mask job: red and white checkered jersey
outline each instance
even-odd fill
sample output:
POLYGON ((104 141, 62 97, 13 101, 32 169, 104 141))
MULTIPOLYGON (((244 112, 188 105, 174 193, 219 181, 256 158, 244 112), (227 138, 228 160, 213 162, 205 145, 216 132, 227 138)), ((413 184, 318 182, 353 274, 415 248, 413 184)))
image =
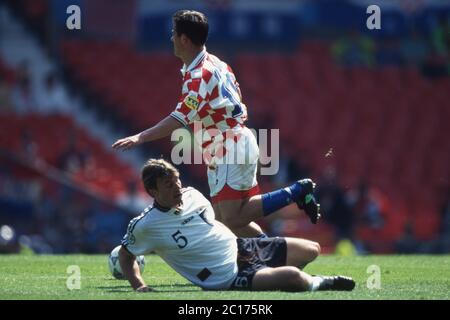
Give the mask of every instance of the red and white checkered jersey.
MULTIPOLYGON (((170 115, 184 125, 192 127, 193 123, 197 121, 201 122, 203 129, 212 130, 203 135, 202 147, 205 148, 220 134, 223 138, 231 132, 238 134, 242 129, 247 118, 247 108, 241 101, 241 99, 237 81, 232 69, 224 62, 219 59, 215 56, 210 54, 204 48, 193 61, 189 66, 184 65, 182 70, 183 80, 182 94, 176 108, 170 115)), ((234 140, 238 140, 235 135, 234 140)))

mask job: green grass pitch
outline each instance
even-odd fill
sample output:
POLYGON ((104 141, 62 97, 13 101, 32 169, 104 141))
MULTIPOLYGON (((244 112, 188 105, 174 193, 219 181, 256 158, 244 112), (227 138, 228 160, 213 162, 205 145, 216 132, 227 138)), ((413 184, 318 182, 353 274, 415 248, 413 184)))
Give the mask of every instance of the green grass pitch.
POLYGON ((348 299, 450 299, 450 256, 431 256, 427 255, 403 256, 360 256, 354 257, 322 256, 306 267, 305 271, 311 274, 343 274, 353 277, 358 284, 353 292, 300 292, 296 293, 276 292, 204 291, 188 282, 169 267, 156 255, 146 255, 146 268, 143 274, 145 281, 156 291, 148 293, 134 293, 126 281, 115 280, 109 273, 107 265, 107 255, 50 255, 46 256, 28 255, 0 255, 0 300, 13 299, 74 299, 79 300, 102 299, 130 299, 167 300, 171 299, 184 300, 225 300, 229 299, 240 300, 269 300, 348 299), (66 285, 69 275, 67 268, 71 265, 79 266, 81 274, 81 288, 77 290, 69 290, 66 285), (375 275, 367 268, 372 265, 380 267, 380 289, 367 289, 368 277, 375 275))

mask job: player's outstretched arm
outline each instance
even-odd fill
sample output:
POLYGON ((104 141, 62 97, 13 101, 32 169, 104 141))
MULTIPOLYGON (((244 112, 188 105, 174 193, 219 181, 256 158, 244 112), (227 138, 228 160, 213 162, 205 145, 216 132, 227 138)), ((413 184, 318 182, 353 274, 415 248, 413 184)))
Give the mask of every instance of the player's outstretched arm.
POLYGON ((112 146, 112 148, 120 150, 126 150, 131 148, 142 143, 156 140, 167 136, 171 134, 175 130, 184 126, 181 123, 170 116, 168 116, 162 120, 154 126, 138 134, 120 139, 115 142, 112 146))
POLYGON ((130 283, 133 289, 139 292, 148 292, 153 290, 147 286, 142 278, 139 267, 135 260, 135 257, 122 247, 121 247, 119 251, 119 262, 124 276, 130 283))

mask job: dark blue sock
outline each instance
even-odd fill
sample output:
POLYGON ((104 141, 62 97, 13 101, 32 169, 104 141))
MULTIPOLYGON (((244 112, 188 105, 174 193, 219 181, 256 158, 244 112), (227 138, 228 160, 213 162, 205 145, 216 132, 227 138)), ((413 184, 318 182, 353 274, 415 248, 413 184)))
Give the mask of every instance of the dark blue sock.
POLYGON ((292 185, 272 192, 267 193, 262 195, 263 208, 263 212, 264 216, 266 216, 288 205, 300 196, 301 190, 301 185, 297 182, 292 185))

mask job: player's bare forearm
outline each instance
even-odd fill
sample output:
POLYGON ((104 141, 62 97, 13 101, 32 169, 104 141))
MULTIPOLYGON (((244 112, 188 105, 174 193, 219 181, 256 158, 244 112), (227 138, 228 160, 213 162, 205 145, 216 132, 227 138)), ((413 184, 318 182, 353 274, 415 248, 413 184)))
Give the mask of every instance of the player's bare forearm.
POLYGON ((147 287, 144 281, 141 276, 139 267, 135 259, 135 257, 128 252, 122 247, 119 251, 119 261, 124 277, 127 279, 134 290, 144 292, 152 290, 148 287, 147 287))
POLYGON ((171 134, 175 130, 184 126, 181 123, 170 116, 168 116, 162 120, 156 125, 140 133, 140 138, 141 142, 147 142, 157 140, 165 137, 171 134))
POLYGON ((156 125, 138 134, 121 139, 117 140, 112 146, 114 149, 125 150, 129 149, 144 142, 148 142, 160 139, 165 137, 171 134, 175 130, 184 126, 179 122, 170 116, 167 116, 156 125))

